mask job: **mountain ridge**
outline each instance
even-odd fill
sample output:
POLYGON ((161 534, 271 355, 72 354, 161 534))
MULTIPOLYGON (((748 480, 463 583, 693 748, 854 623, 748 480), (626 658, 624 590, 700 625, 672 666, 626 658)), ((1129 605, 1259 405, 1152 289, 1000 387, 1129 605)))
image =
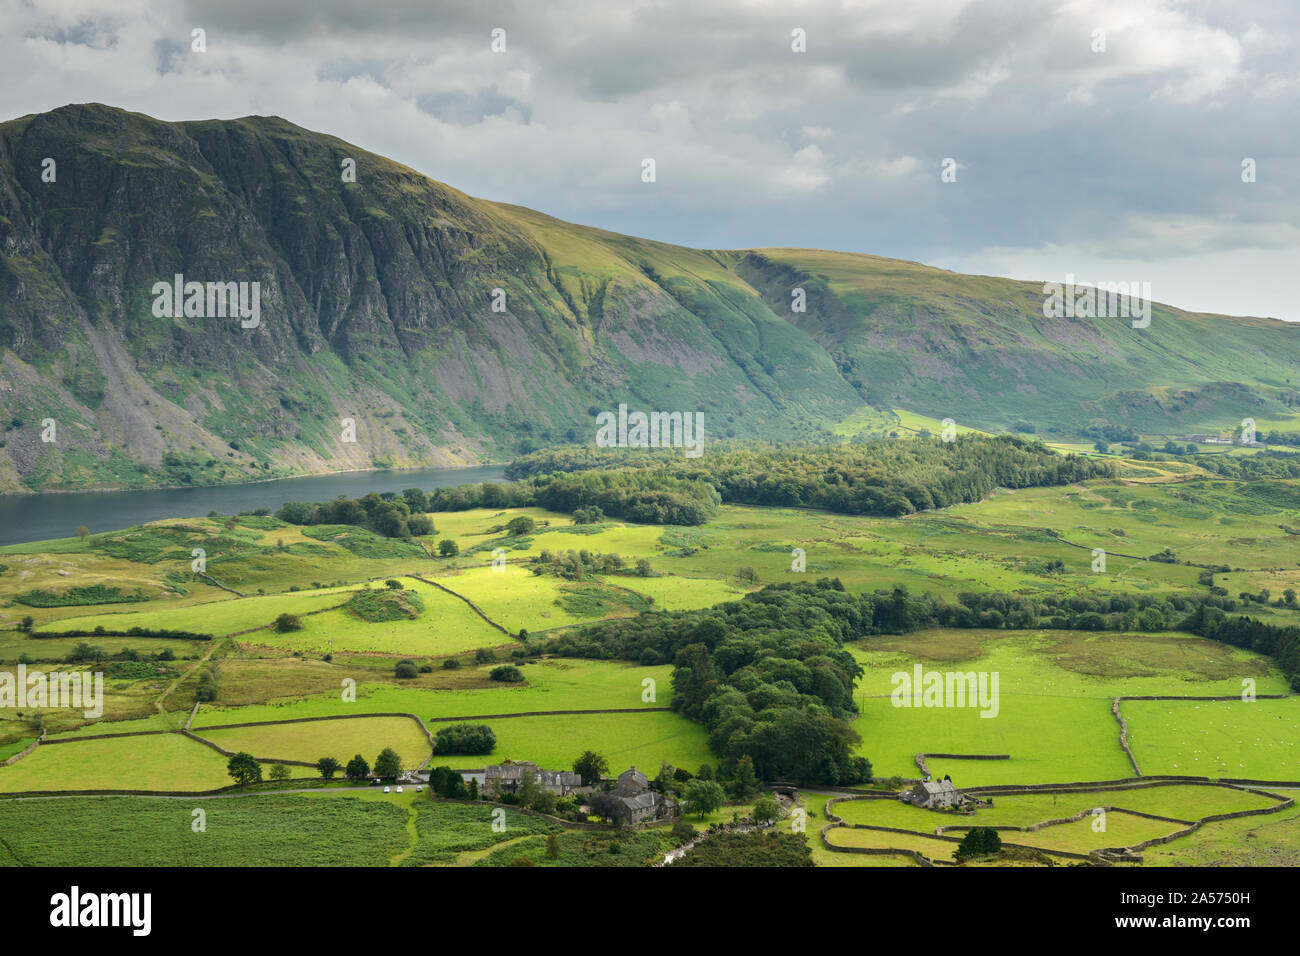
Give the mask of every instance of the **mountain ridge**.
POLYGON ((1133 421, 1144 431, 1288 414, 1300 398, 1290 384, 1300 340, 1281 320, 1193 313, 1156 304, 1150 330, 1132 330, 1125 320, 1049 320, 1042 317, 1042 283, 961 274, 869 254, 788 248, 700 250, 571 223, 518 205, 470 197, 405 165, 278 117, 168 122, 98 104, 83 103, 0 123, 0 421, 0 490, 200 484, 377 467, 434 467, 497 461, 546 445, 592 439, 595 411, 628 405, 705 413, 710 438, 822 438, 863 406, 906 409, 992 430, 1032 421, 1040 434, 1076 435, 1093 419, 1133 421), (263 327, 153 315, 150 288, 180 273, 192 280, 259 282, 263 327), (805 289, 808 311, 791 311, 792 289, 805 289), (57 440, 41 442, 41 421, 56 422, 57 440), (345 182, 340 170, 346 159, 355 161, 356 182, 345 182), (47 158, 56 162, 53 182, 41 179, 47 158), (346 441, 345 418, 354 421, 356 442, 346 441))

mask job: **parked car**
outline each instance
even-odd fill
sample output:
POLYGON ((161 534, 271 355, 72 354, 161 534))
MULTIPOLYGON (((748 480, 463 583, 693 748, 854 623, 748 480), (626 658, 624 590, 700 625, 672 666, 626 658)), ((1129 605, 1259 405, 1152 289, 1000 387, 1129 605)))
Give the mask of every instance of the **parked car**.
POLYGON ((391 788, 389 786, 385 786, 383 792, 386 793, 390 793, 391 788))
POLYGON ((403 790, 402 786, 397 786, 396 788, 396 792, 398 793, 402 793, 404 791, 403 790))
POLYGON ((422 786, 418 785, 417 785, 415 789, 417 793, 422 791, 422 786))

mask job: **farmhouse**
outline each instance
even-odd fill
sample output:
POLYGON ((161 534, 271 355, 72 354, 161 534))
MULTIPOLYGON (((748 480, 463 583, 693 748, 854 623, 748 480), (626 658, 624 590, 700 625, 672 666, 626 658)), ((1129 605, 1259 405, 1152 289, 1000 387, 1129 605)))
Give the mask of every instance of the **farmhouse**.
POLYGON ((929 809, 943 809, 954 806, 959 807, 966 805, 972 801, 966 794, 956 788, 948 778, 938 781, 926 781, 917 783, 913 788, 900 794, 900 800, 917 807, 929 809))
POLYGON ((618 776, 616 787, 610 792, 616 799, 612 815, 617 822, 624 825, 637 824, 677 816, 678 806, 676 801, 650 789, 647 776, 632 766, 618 776))
POLYGON ((582 784, 580 775, 571 771, 542 770, 535 762, 506 760, 503 764, 485 766, 481 788, 485 794, 518 793, 526 774, 532 774, 542 790, 561 796, 567 795, 581 788, 582 784))

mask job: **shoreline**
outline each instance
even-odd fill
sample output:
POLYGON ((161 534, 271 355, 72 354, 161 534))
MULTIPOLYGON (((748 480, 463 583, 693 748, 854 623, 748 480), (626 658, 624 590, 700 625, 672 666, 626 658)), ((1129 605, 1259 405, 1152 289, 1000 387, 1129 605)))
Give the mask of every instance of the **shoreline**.
POLYGON ((439 467, 431 466, 420 466, 409 468, 368 468, 339 471, 310 472, 294 475, 252 479, 246 481, 194 484, 113 487, 107 486, 51 489, 39 491, 10 491, 0 490, 0 498, 34 497, 73 494, 122 494, 136 492, 172 491, 188 489, 206 490, 234 488, 294 480, 368 474, 382 472, 453 471, 483 468, 505 468, 510 462, 503 461, 439 467))

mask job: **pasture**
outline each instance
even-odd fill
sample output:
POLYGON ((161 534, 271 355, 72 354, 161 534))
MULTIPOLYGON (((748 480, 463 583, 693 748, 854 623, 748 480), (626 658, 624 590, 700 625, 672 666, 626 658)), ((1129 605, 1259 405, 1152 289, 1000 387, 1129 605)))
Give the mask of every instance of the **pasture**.
MULTIPOLYGON (((427 739, 413 720, 399 717, 374 717, 337 720, 326 720, 221 729, 203 729, 199 735, 229 751, 249 753, 272 762, 276 760, 293 760, 313 763, 323 757, 332 756, 343 766, 358 752, 373 766, 376 755, 387 746, 397 750, 404 768, 412 769, 420 765, 432 751, 427 739)), ((304 768, 295 772, 309 774, 313 772, 304 768)))

